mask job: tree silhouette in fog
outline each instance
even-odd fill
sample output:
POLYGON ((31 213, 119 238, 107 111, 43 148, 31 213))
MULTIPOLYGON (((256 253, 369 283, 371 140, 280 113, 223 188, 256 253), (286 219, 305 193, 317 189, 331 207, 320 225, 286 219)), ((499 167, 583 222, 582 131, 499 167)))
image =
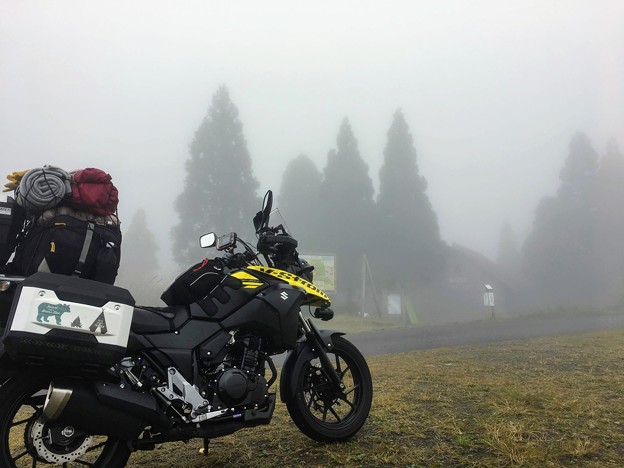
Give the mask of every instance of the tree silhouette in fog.
POLYGON ((320 225, 320 213, 317 206, 321 185, 322 175, 310 158, 302 154, 289 162, 284 172, 278 197, 278 207, 294 237, 299 241, 300 252, 318 252, 322 247, 323 229, 320 225))
POLYGON ((624 293, 624 250, 623 246, 624 238, 624 157, 615 141, 609 141, 605 155, 601 158, 599 168, 596 174, 593 186, 593 220, 594 233, 592 246, 595 276, 595 280, 603 291, 606 299, 612 302, 623 297, 624 293))
POLYGON ((379 259, 386 280, 391 283, 400 282, 407 286, 414 281, 424 284, 440 277, 445 265, 445 249, 441 240, 437 218, 426 193, 427 183, 424 177, 419 174, 416 151, 413 143, 413 139, 401 110, 397 110, 387 134, 387 141, 384 153, 384 161, 379 173, 380 190, 377 202, 379 215, 377 232, 378 238, 382 240, 379 259))
POLYGON ((139 209, 135 214, 130 223, 128 229, 124 234, 123 240, 122 261, 120 267, 120 276, 119 281, 127 285, 152 278, 157 273, 159 266, 157 254, 159 247, 152 232, 148 226, 146 214, 144 209, 139 209))
POLYGON ((520 273, 522 261, 520 247, 515 234, 508 222, 504 222, 501 229, 497 251, 496 263, 507 271, 517 274, 520 273))
POLYGON ((182 192, 175 201, 175 208, 181 221, 172 230, 174 260, 183 266, 194 262, 203 254, 198 246, 198 237, 211 230, 221 234, 231 231, 250 232, 252 215, 260 208, 256 192, 259 185, 252 172, 251 160, 236 106, 231 102, 227 87, 223 85, 214 94, 207 115, 198 129, 190 146, 190 158, 186 163, 186 177, 182 192))
POLYGON ((598 167, 598 156, 585 134, 577 133, 570 142, 568 155, 560 174, 561 183, 556 196, 544 198, 537 207, 532 231, 523 248, 525 272, 542 298, 557 304, 590 303, 597 292, 593 256, 593 237, 595 233, 592 192, 598 167))
POLYGON ((319 199, 322 216, 323 240, 329 253, 336 253, 336 284, 337 290, 352 296, 357 292, 360 276, 362 255, 370 248, 371 231, 374 227, 373 185, 368 173, 368 167, 361 156, 349 121, 345 117, 339 129, 335 149, 331 149, 328 154, 326 167, 324 168, 319 199))

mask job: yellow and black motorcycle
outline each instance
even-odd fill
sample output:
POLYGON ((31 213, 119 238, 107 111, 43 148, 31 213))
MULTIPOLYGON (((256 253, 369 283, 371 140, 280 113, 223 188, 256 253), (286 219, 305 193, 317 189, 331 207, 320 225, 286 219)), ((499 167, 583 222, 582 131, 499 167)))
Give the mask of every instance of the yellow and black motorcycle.
POLYGON ((325 442, 345 441, 358 432, 368 417, 373 391, 368 365, 359 350, 338 332, 319 329, 304 312, 324 321, 333 318, 329 297, 312 283, 312 267, 299 259, 296 240, 281 226, 269 227, 272 199, 270 190, 253 222, 259 239, 255 250, 233 233, 218 237, 213 232, 200 237, 201 247, 214 247, 224 255, 197 264, 178 277, 162 296, 168 307, 137 307, 128 290, 74 277, 39 272, 18 284, 0 352, 0 371, 12 376, 0 386, 0 466, 12 467, 45 465, 123 467, 134 450, 150 449, 165 442, 202 438, 206 447, 210 439, 230 434, 240 429, 270 422, 275 407, 277 372, 272 357, 287 351, 280 378, 280 396, 297 427, 314 440, 325 442))

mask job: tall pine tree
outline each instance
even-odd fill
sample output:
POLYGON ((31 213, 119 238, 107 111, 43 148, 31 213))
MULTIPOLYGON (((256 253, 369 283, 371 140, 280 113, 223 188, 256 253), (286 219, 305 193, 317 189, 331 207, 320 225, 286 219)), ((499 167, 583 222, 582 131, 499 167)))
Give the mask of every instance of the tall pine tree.
POLYGON ((302 154, 288 163, 283 175, 278 200, 278 206, 292 234, 299 242, 301 252, 315 252, 322 248, 322 242, 323 230, 320 226, 320 215, 318 211, 309 209, 310 205, 318 202, 322 177, 318 169, 310 158, 302 154))
POLYGON ((152 232, 148 226, 146 213, 144 209, 139 209, 135 214, 123 236, 122 261, 120 266, 119 273, 116 283, 131 290, 136 300, 153 304, 159 296, 166 285, 161 283, 164 278, 160 278, 158 256, 159 247, 152 232))
POLYGON ((609 141, 606 153, 601 159, 599 168, 594 181, 592 211, 594 218, 593 226, 594 230, 593 243, 595 280, 605 290, 605 298, 611 301, 624 296, 624 250, 621 245, 624 238, 624 206, 622 202, 624 198, 624 157, 615 141, 609 141))
POLYGON ((383 256, 379 257, 383 267, 384 275, 389 285, 401 283, 406 287, 414 281, 421 284, 425 284, 440 277, 445 268, 445 248, 441 240, 437 219, 426 193, 427 183, 424 177, 420 175, 413 140, 401 109, 397 110, 387 134, 387 142, 384 152, 384 162, 380 170, 380 189, 377 202, 379 213, 379 234, 383 241, 383 256))
POLYGON ((137 211, 132 219, 128 229, 124 234, 123 245, 123 264, 134 271, 149 274, 156 272, 159 267, 157 256, 159 248, 151 231, 148 227, 146 212, 142 208, 137 211))
POLYGON ((259 185, 252 172, 251 160, 236 106, 232 103, 226 86, 222 85, 213 96, 207 115, 197 131, 190 147, 190 158, 186 164, 186 177, 183 191, 175 201, 175 207, 180 219, 179 224, 172 229, 173 248, 175 261, 184 266, 195 261, 202 255, 198 245, 198 238, 207 231, 214 231, 221 235, 229 231, 250 232, 253 213, 258 209, 259 203, 256 192, 259 185))
POLYGON ((322 214, 323 239, 328 251, 336 253, 336 290, 346 296, 353 297, 357 294, 360 280, 362 255, 370 248, 371 234, 374 223, 373 185, 368 173, 368 167, 360 155, 357 142, 349 122, 345 117, 340 127, 336 143, 336 148, 329 151, 326 166, 324 170, 319 200, 322 214))
POLYGON ((504 221, 500 234, 496 260, 498 265, 502 267, 506 270, 519 275, 521 268, 521 257, 520 248, 515 235, 509 223, 504 221))
POLYGON ((542 297, 552 303, 562 304, 591 303, 597 293, 593 257, 593 235, 596 227, 592 226, 595 219, 592 207, 592 189, 598 166, 598 157, 585 134, 578 133, 571 139, 568 156, 560 173, 561 183, 556 196, 542 200, 537 209, 532 231, 523 248, 525 273, 542 297))

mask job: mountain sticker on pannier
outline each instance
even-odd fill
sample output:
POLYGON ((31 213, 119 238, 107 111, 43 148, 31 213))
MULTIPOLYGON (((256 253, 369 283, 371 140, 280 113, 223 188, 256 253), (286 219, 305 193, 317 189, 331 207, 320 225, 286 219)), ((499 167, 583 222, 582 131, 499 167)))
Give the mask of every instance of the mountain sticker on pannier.
POLYGON ((100 329, 100 333, 102 334, 106 334, 108 330, 105 318, 104 311, 103 309, 102 312, 97 318, 91 325, 88 329, 93 333, 95 333, 98 328, 100 329))

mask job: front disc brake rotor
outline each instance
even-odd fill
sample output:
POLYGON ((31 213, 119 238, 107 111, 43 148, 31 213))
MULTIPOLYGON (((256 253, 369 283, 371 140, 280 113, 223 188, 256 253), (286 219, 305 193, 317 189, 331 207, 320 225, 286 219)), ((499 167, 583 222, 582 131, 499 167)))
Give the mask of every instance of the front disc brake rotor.
POLYGON ((332 406, 336 399, 335 391, 324 372, 321 368, 312 366, 309 370, 307 379, 310 387, 310 395, 312 398, 315 409, 322 410, 326 406, 332 406), (323 402, 324 406, 319 405, 319 401, 323 402))
POLYGON ((93 441, 93 437, 89 435, 75 435, 75 429, 70 426, 65 427, 60 430, 58 440, 51 440, 51 433, 50 428, 47 424, 48 420, 42 416, 35 421, 30 430, 31 442, 40 458, 48 462, 57 464, 71 462, 84 455, 91 446, 93 441))

